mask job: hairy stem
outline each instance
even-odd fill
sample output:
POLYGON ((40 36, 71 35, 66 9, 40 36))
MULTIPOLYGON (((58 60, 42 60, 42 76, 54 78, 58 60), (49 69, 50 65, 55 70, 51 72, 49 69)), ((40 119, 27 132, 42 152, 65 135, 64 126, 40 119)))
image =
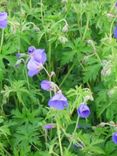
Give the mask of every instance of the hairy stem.
MULTIPOLYGON (((75 127, 73 133, 73 137, 76 132, 78 125, 79 120, 79 116, 78 115, 75 127)), ((73 141, 71 141, 68 147, 68 151, 69 150, 71 146, 73 141)))
POLYGON ((59 142, 60 152, 61 156, 63 156, 63 151, 61 141, 60 133, 60 129, 58 121, 56 122, 57 124, 57 133, 59 142))
POLYGON ((0 48, 0 52, 1 54, 3 44, 4 38, 4 29, 2 29, 1 38, 0 48))

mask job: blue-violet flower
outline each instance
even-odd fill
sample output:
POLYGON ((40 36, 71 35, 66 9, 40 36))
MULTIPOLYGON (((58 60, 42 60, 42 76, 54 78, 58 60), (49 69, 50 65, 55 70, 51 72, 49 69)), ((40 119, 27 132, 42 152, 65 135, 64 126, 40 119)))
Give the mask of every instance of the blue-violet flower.
POLYGON ((50 91, 54 89, 54 84, 55 86, 54 82, 49 81, 47 80, 43 80, 40 85, 41 85, 41 87, 43 90, 50 91))
POLYGON ((52 107, 58 110, 62 110, 66 107, 68 107, 68 102, 66 97, 60 92, 57 93, 49 100, 48 105, 50 107, 52 107))
POLYGON ((27 66, 28 70, 28 74, 30 77, 34 77, 33 76, 38 74, 43 68, 42 63, 40 63, 36 61, 32 58, 31 58, 28 63, 27 66))
POLYGON ((31 57, 36 61, 43 64, 45 63, 47 59, 46 54, 44 49, 35 49, 32 53, 31 57))
POLYGON ((117 143, 117 132, 114 132, 112 136, 112 140, 116 145, 117 143))
POLYGON ((31 56, 30 61, 29 59, 27 66, 28 70, 28 74, 30 77, 34 77, 33 76, 38 74, 39 73, 42 68, 43 70, 43 65, 46 61, 47 57, 46 59, 46 54, 44 49, 36 49, 32 52, 31 56))
POLYGON ((77 110, 77 112, 79 116, 79 117, 83 118, 87 118, 90 114, 90 110, 88 106, 85 104, 81 104, 77 110))

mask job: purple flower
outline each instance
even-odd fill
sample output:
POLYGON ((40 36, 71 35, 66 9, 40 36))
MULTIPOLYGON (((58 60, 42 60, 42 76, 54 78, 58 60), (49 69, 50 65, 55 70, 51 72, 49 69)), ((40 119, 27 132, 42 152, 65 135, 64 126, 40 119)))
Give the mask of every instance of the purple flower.
POLYGON ((68 102, 66 97, 61 93, 57 93, 49 100, 48 105, 50 107, 52 107, 58 110, 62 110, 66 107, 68 107, 68 102))
POLYGON ((90 111, 89 107, 85 104, 81 104, 77 110, 78 115, 82 118, 86 118, 90 115, 90 111))
POLYGON ((53 82, 47 80, 43 80, 40 85, 42 86, 40 87, 44 90, 48 91, 53 90, 54 84, 53 82))
POLYGON ((33 52, 31 57, 36 61, 43 64, 45 63, 47 59, 46 54, 44 49, 35 49, 33 52))
POLYGON ((43 67, 42 68, 42 63, 40 63, 36 61, 32 58, 31 58, 28 63, 27 66, 28 70, 28 74, 30 77, 34 77, 33 76, 38 74, 43 67))
POLYGON ((117 143, 117 132, 114 132, 112 136, 112 140, 116 145, 117 143))
POLYGON ((56 125, 49 123, 51 124, 47 124, 43 127, 48 130, 54 128, 55 126, 56 125))
POLYGON ((42 68, 43 70, 43 65, 45 62, 47 58, 46 59, 46 54, 44 49, 36 49, 32 52, 31 56, 30 61, 29 59, 27 66, 28 70, 28 74, 30 77, 34 77, 33 76, 38 74, 39 73, 42 68))
POLYGON ((117 38, 117 25, 114 29, 114 38, 117 38))
POLYGON ((3 29, 7 27, 7 13, 5 12, 0 12, 0 28, 3 29))
POLYGON ((28 49, 28 54, 32 54, 36 48, 34 46, 30 46, 28 49))

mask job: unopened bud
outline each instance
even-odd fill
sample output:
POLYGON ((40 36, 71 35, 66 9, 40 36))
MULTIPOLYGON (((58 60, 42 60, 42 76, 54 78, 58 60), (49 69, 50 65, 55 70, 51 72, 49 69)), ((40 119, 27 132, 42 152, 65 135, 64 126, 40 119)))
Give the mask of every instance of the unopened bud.
POLYGON ((68 2, 68 0, 63 0, 60 2, 64 4, 68 2))
POLYGON ((65 36, 61 36, 60 35, 59 40, 62 44, 66 44, 64 43, 68 42, 68 40, 65 36))
POLYGON ((51 77, 55 76, 55 72, 53 70, 50 74, 51 77))
POLYGON ((68 24, 66 23, 63 28, 62 31, 63 32, 68 32, 68 24))

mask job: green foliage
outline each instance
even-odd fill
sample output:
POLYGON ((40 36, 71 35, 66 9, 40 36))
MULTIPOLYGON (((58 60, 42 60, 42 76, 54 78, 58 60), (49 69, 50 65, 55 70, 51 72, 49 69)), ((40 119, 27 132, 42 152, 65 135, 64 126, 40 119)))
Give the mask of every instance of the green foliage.
POLYGON ((109 1, 105 0, 35 0, 0 0, 0 12, 5 10, 8 14, 8 26, 4 30, 4 34, 1 28, 0 31, 0 156, 7 156, 77 156, 116 156, 117 154, 116 146, 112 141, 112 133, 117 130, 117 73, 117 42, 113 35, 113 31, 117 21, 116 15, 117 13, 116 1, 114 0, 109 1), (55 74, 52 79, 60 88, 67 98, 69 105, 68 109, 62 111, 58 111, 48 108, 47 104, 49 99, 52 95, 52 93, 45 92, 40 89, 40 82, 47 78, 43 71, 39 73, 39 75, 29 79, 27 72, 27 63, 30 56, 27 53, 27 48, 32 45, 38 48, 45 49, 47 56, 47 61, 45 66, 49 73, 54 70, 55 74), (77 109, 81 103, 87 103, 91 111, 91 116, 87 119, 77 119, 77 109), (54 123, 54 128, 50 130, 46 130, 43 126, 49 123, 54 123), (26 55, 20 59, 16 58, 17 51, 26 55))

